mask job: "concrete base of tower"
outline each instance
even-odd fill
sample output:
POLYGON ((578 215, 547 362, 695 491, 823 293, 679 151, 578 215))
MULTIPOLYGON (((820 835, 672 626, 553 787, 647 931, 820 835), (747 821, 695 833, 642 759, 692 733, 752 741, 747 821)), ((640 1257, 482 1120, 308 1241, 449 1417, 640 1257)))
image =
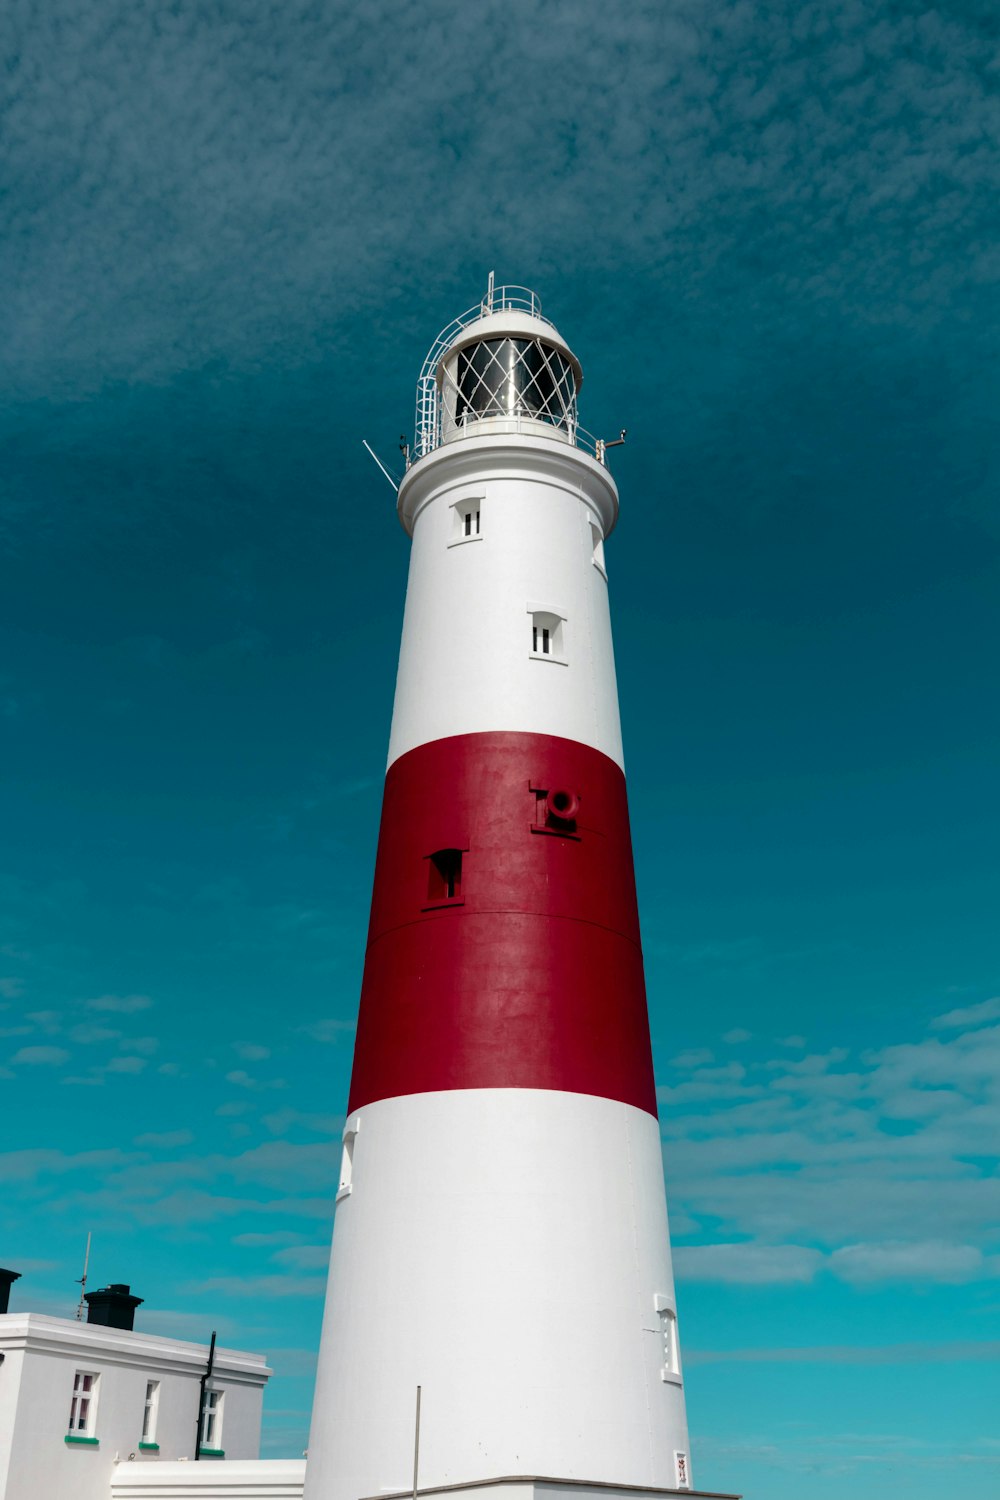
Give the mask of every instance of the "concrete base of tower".
POLYGON ((667 1500, 742 1500, 741 1496, 727 1493, 696 1490, 686 1486, 668 1489, 533 1476, 510 1476, 465 1483, 403 1491, 394 1494, 385 1492, 364 1500, 412 1500, 413 1495, 422 1496, 455 1495, 457 1500, 639 1500, 643 1497, 662 1497, 667 1500))

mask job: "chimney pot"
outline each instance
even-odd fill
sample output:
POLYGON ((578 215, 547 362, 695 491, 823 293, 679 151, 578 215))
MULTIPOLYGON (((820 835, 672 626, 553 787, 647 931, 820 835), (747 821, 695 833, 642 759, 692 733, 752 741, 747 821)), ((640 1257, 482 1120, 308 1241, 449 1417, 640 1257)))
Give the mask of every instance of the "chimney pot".
POLYGON ((0 1315, 8 1312, 10 1288, 13 1281, 20 1278, 21 1274, 12 1270, 0 1268, 0 1315))
POLYGON ((113 1283, 106 1287, 84 1294, 88 1309, 88 1323, 129 1331, 133 1331, 135 1309, 145 1300, 131 1294, 129 1284, 113 1283))

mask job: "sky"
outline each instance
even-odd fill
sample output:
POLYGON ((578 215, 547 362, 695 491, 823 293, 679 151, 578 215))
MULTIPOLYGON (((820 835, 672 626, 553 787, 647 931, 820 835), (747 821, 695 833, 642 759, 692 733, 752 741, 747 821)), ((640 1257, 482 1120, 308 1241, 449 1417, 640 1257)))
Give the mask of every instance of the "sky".
POLYGON ((487 278, 532 286, 585 367, 580 420, 598 435, 629 434, 612 457, 623 508, 607 552, 696 1483, 767 1500, 995 1495, 1000 1484, 1000 981, 997 752, 1000 19, 988 0, 912 4, 873 0, 427 1, 197 0, 8 0, 1 17, 0 790, 0 1264, 22 1271, 11 1306, 71 1316, 89 1230, 92 1286, 125 1280, 145 1299, 136 1327, 267 1352, 276 1373, 265 1403, 265 1457, 305 1448, 407 566, 391 490, 361 446, 394 463, 423 357, 439 329, 481 297, 487 278))

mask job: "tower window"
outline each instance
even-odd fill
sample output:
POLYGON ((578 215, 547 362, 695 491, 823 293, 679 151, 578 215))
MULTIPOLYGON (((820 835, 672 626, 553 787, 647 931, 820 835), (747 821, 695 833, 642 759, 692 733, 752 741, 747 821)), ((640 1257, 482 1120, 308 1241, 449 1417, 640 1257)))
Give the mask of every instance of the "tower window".
POLYGON ((537 659, 565 663, 564 634, 565 619, 554 612, 542 610, 529 610, 531 618, 530 657, 537 659))
POLYGON ((428 885, 427 892, 428 902, 435 905, 461 900, 462 888, 462 850, 451 848, 437 851, 428 857, 428 885))
POLYGON ((482 516, 483 496, 465 498, 452 506, 453 521, 448 545, 451 546, 480 539, 482 535, 482 516))
POLYGON ((355 1118, 352 1125, 347 1126, 344 1132, 340 1175, 336 1197, 338 1203, 351 1193, 353 1184, 353 1164, 356 1140, 360 1123, 359 1119, 355 1118))
POLYGON ((678 1341, 676 1312, 665 1296, 657 1295, 656 1300, 656 1309, 660 1326, 662 1357, 661 1377, 665 1380, 678 1380, 680 1375, 679 1345, 678 1341))
POLYGON ((592 562, 602 575, 607 579, 607 571, 605 559, 603 533, 598 525, 591 522, 590 527, 592 546, 592 562))

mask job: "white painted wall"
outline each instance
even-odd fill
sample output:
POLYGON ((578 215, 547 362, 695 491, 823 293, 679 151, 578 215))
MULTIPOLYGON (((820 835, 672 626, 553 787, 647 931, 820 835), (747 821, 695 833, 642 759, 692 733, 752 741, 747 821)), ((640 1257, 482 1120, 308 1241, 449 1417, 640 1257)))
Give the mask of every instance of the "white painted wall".
POLYGON ((671 1487, 675 1450, 688 1451, 681 1375, 663 1380, 657 1296, 673 1308, 673 1287, 658 1125, 645 1111, 615 1101, 554 1091, 478 1089, 407 1096, 366 1106, 347 1122, 356 1129, 351 1192, 338 1204, 305 1491, 308 1500, 351 1500, 406 1486, 412 1474, 415 1387, 422 1385, 421 1486, 510 1474, 536 1474, 671 1487))
POLYGON ((266 1460, 229 1462, 219 1464, 166 1462, 151 1465, 121 1464, 113 1471, 110 1488, 110 1500, 302 1500, 306 1460, 266 1460))
MULTIPOLYGON (((133 1451, 139 1464, 193 1455, 200 1380, 209 1353, 206 1346, 29 1313, 0 1315, 0 1425, 0 1461, 0 1500, 106 1500, 116 1454, 125 1461, 133 1451), (99 1375, 94 1433, 97 1446, 65 1443, 75 1376, 78 1369, 99 1375), (152 1378, 160 1381, 156 1437, 160 1452, 139 1452, 146 1384, 152 1378)), ((259 1450, 263 1389, 270 1373, 263 1356, 217 1348, 212 1384, 224 1392, 221 1444, 228 1458, 255 1458, 259 1450)), ((219 1459, 203 1459, 199 1465, 222 1464, 219 1459)))
POLYGON ((511 435, 489 439, 467 438, 446 444, 411 468, 399 493, 399 512, 413 539, 388 763, 416 746, 449 735, 509 729, 564 737, 598 748, 621 765, 623 757, 606 574, 594 561, 593 524, 606 537, 617 517, 617 492, 609 472, 586 454, 556 439, 511 435), (565 664, 531 658, 531 607, 564 616, 565 664), (456 524, 455 505, 478 497, 481 529, 477 540, 463 540, 456 524))

